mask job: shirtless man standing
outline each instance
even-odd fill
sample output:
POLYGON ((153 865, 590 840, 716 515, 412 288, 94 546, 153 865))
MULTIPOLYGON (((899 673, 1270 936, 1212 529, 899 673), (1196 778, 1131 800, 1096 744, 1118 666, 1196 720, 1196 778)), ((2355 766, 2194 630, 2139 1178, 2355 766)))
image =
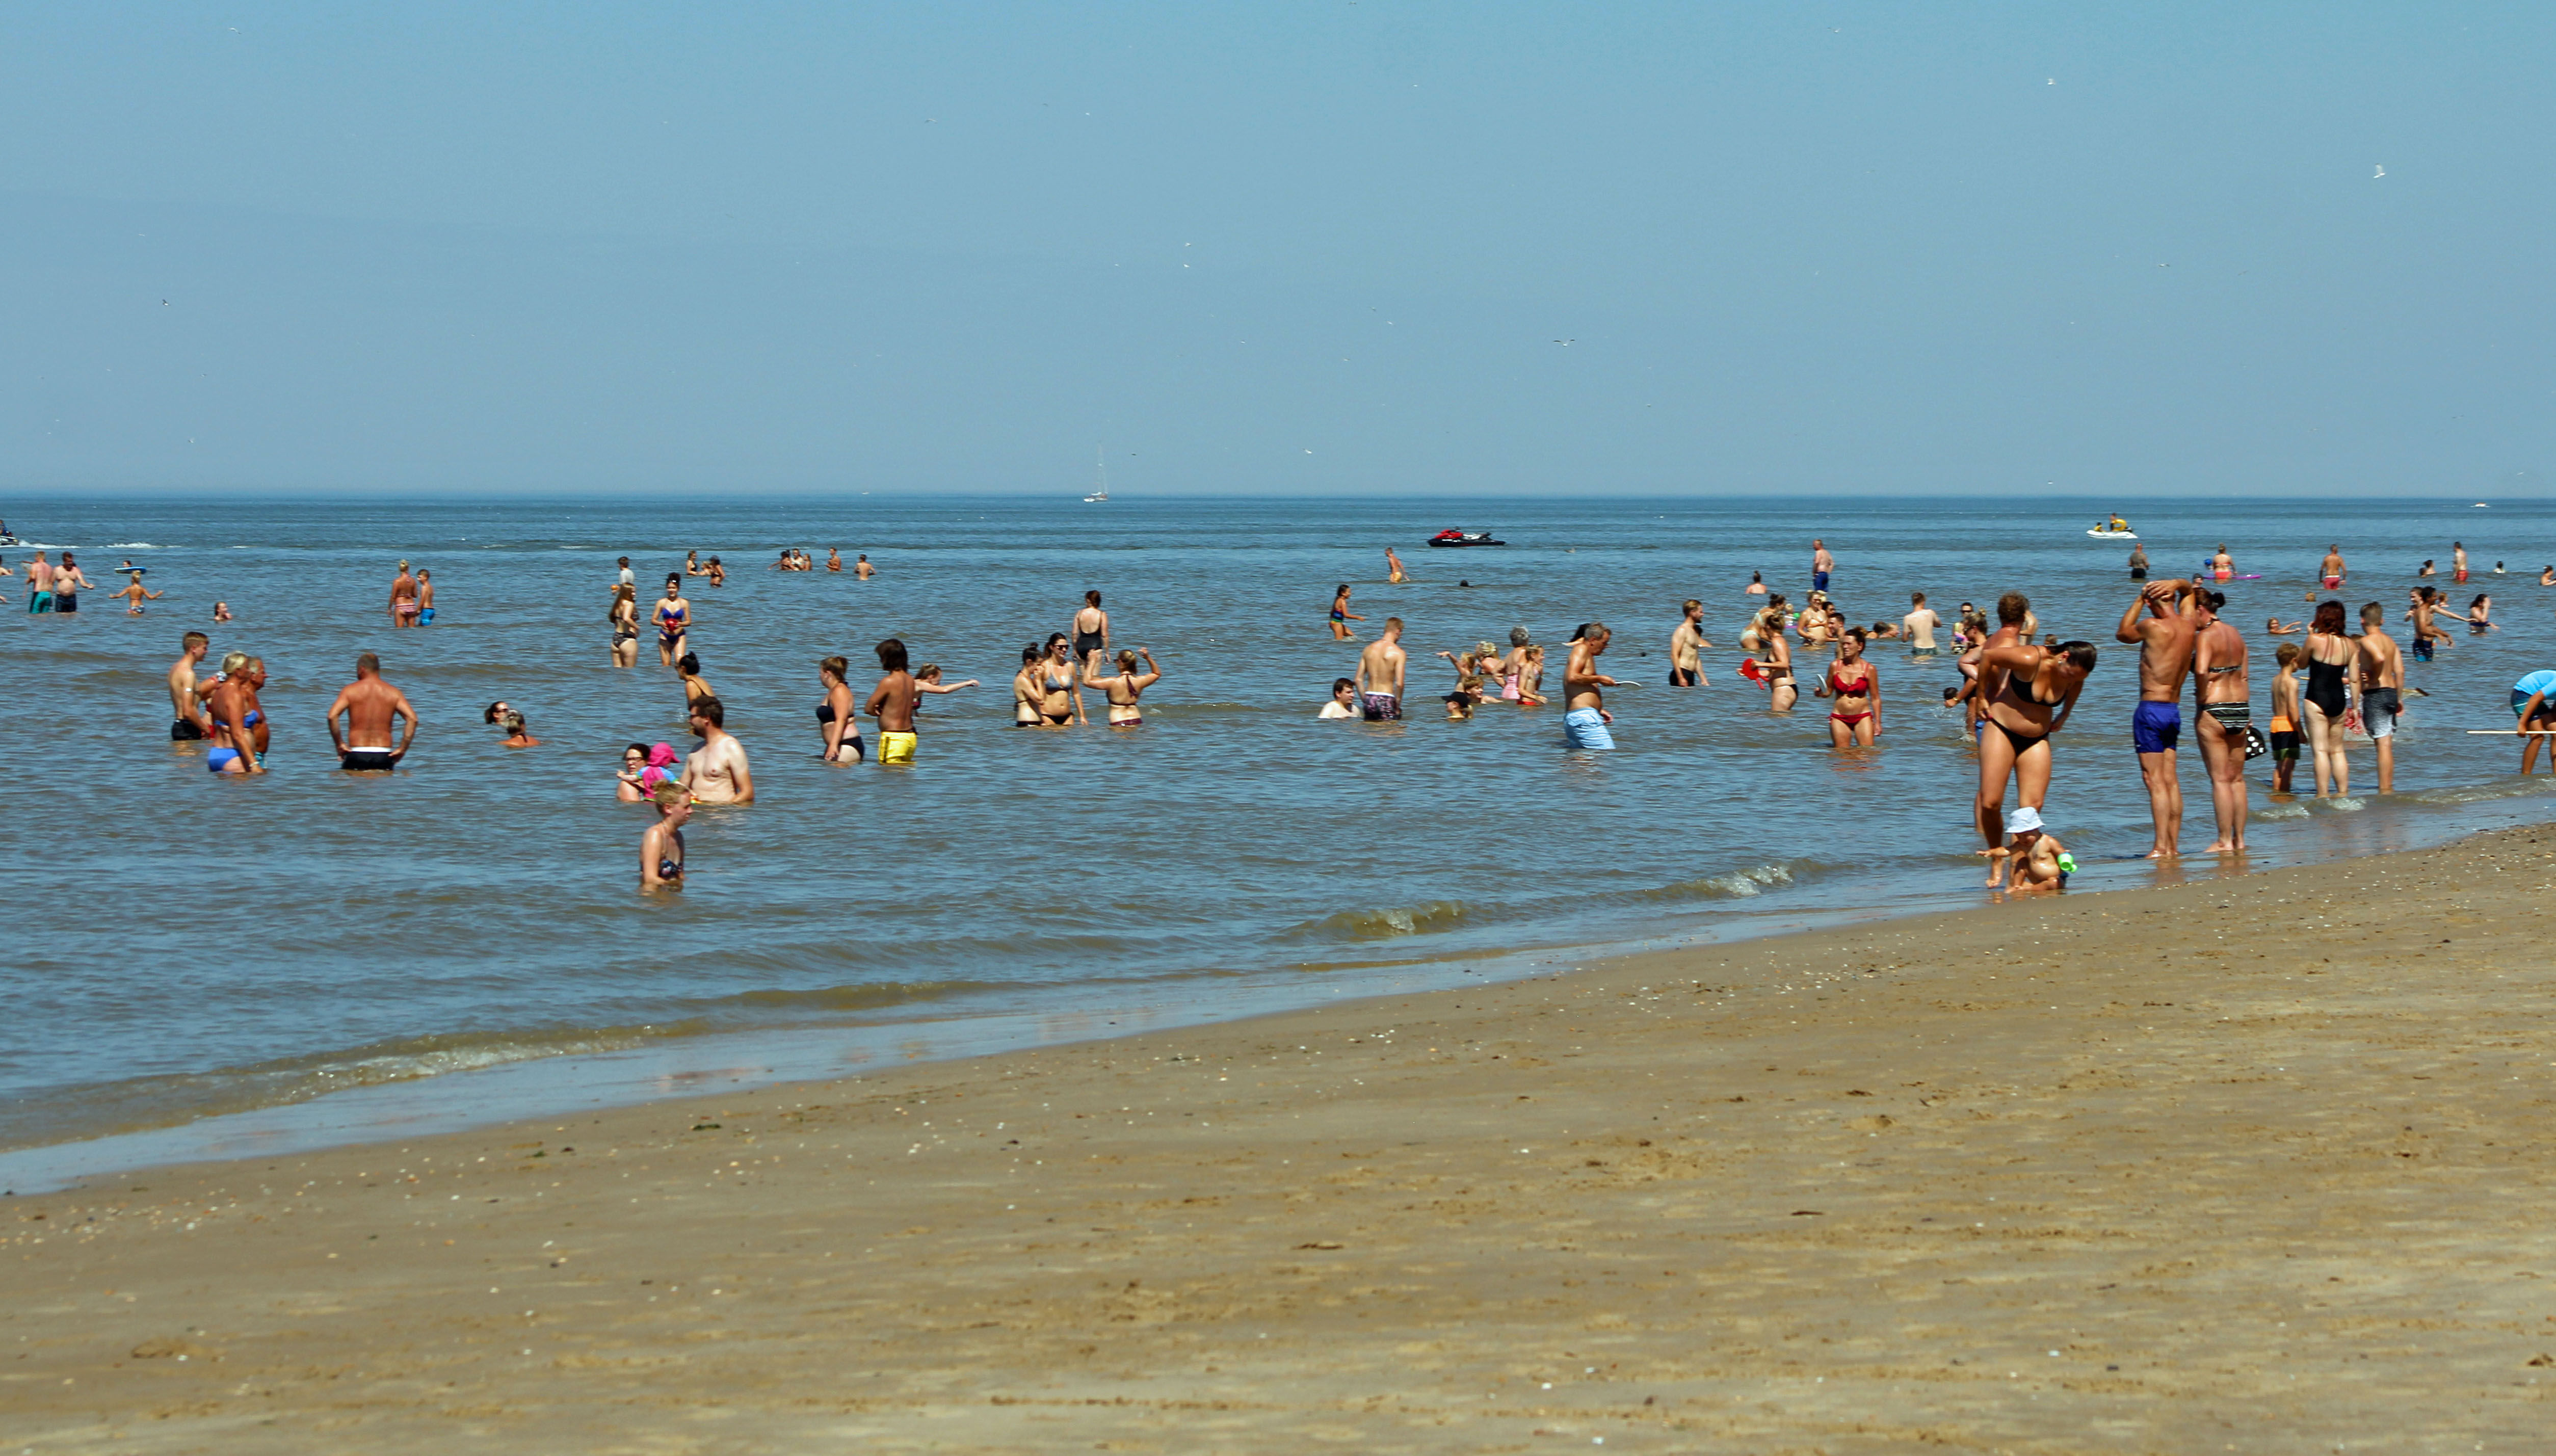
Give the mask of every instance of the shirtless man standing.
POLYGON ((342 689, 328 709, 327 726, 344 772, 387 771, 393 769, 412 746, 418 725, 416 714, 402 691, 379 677, 379 658, 368 651, 356 658, 356 680, 342 689), (396 748, 391 745, 393 719, 403 720, 405 729, 396 748), (345 719, 342 735, 338 720, 341 713, 345 719))
POLYGON ((2181 798, 2175 753, 2181 729, 2179 699, 2182 680, 2192 667, 2196 628, 2189 608, 2198 588, 2190 581, 2175 579, 2148 583, 2123 613, 2116 630, 2116 641, 2140 645, 2140 701, 2131 720, 2133 743, 2151 802, 2155 841, 2148 858, 2178 856, 2181 798))
POLYGON ((2375 747, 2379 793, 2392 793, 2393 738, 2402 707, 2401 694, 2404 683, 2403 661, 2397 642, 2383 630, 2384 609, 2376 602, 2365 603, 2360 613, 2363 631, 2356 645, 2363 722, 2375 747))
POLYGON ((419 608, 417 599, 418 589, 416 578, 411 574, 410 563, 404 559, 399 562, 398 571, 390 590, 387 607, 393 628, 408 628, 415 624, 419 608))
POLYGON ((865 553, 856 553, 856 562, 853 569, 857 580, 868 580, 875 574, 876 568, 869 562, 865 553))
POLYGON ((78 591, 84 588, 93 590, 96 584, 88 580, 75 561, 72 552, 65 550, 52 576, 53 594, 52 610, 59 614, 75 614, 78 609, 78 591))
POLYGON ((739 741, 723 730, 723 704, 713 695, 694 700, 689 709, 692 731, 704 740, 703 747, 688 756, 681 782, 697 801, 707 803, 751 803, 755 797, 746 753, 739 741))
POLYGON ((1384 550, 1388 566, 1390 584, 1403 584, 1407 579, 1405 568, 1392 547, 1388 546, 1384 550))
POLYGON ((1934 657, 1939 653, 1934 634, 1942 624, 1939 615, 1928 606, 1925 592, 1912 592, 1912 609, 1901 621, 1910 641, 1912 657, 1934 657))
POLYGON ((53 610, 53 587, 54 568, 46 558, 46 552, 41 550, 27 564, 29 587, 27 611, 31 614, 43 614, 53 610))
POLYGON ((417 570, 418 592, 418 610, 417 625, 421 626, 432 625, 435 613, 434 598, 434 588, 429 570, 425 567, 417 570))
POLYGON ((208 771, 223 774, 263 774, 261 741, 268 729, 255 692, 266 681, 262 661, 249 657, 237 667, 226 670, 205 698, 212 726, 206 764, 208 771))
POLYGON ((875 648, 883 674, 863 708, 877 719, 879 734, 879 765, 912 764, 916 753, 915 708, 919 695, 915 679, 910 671, 908 648, 897 637, 881 641, 875 648))
POLYGON ((2339 549, 2339 544, 2332 544, 2321 564, 2321 578, 2324 589, 2330 592, 2341 589, 2345 580, 2346 567, 2345 560, 2339 549))
POLYGON ((1673 632, 1670 643, 1672 666, 1668 680, 1671 686, 1710 685, 1702 670, 1700 651, 1714 647, 1704 636, 1701 629, 1703 606, 1699 600, 1689 599, 1683 605, 1684 618, 1673 632))
POLYGON ((1820 539, 1814 539, 1812 588, 1813 592, 1826 592, 1829 586, 1830 576, 1834 568, 1834 559, 1820 539))
POLYGON ((2197 709, 2194 727, 2212 789, 2217 837, 2206 853, 2242 853, 2249 792, 2244 777, 2246 733, 2250 718, 2247 647, 2236 626, 2217 615, 2227 601, 2223 593, 2210 591, 2198 594, 2193 665, 2197 709))
POLYGON ((182 655, 171 667, 166 681, 175 714, 169 736, 172 741, 200 741, 206 737, 211 726, 199 699, 195 668, 208 653, 208 638, 200 632, 188 632, 182 640, 182 655))
POLYGON ((1362 718, 1367 721, 1397 720, 1401 717, 1401 698, 1404 691, 1407 655, 1399 644, 1404 624, 1399 617, 1387 617, 1379 639, 1361 652, 1357 675, 1362 718))
POLYGON ((2454 542, 2453 561, 2453 579, 2455 583, 2464 583, 2468 580, 2469 574, 2467 555, 2462 543, 2454 542))
POLYGON ((1565 747, 1574 750, 1612 750, 1615 746, 1609 730, 1611 716, 1603 707, 1601 688, 1617 685, 1616 679, 1598 673, 1595 660, 1606 650, 1610 635, 1602 623, 1585 623, 1572 639, 1570 656, 1565 671, 1566 711, 1565 720, 1565 747))

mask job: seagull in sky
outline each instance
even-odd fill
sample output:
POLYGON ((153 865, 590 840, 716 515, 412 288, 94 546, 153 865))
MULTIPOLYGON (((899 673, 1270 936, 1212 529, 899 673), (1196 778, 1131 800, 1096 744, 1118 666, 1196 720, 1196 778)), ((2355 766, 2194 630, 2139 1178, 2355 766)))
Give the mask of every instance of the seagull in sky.
POLYGON ((2385 175, 2383 165, 2374 165, 2375 169, 2372 180, 2384 179, 2385 175))
POLYGON ((1557 339, 1552 341, 1559 345, 1567 347, 1577 340, 1571 339, 1557 339))

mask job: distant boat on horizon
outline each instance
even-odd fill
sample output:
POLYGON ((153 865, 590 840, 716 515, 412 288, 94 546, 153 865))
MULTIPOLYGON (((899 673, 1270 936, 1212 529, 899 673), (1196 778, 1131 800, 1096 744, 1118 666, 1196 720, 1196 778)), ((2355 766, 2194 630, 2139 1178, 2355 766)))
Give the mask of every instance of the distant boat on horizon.
POLYGON ((1084 498, 1086 503, 1106 503, 1109 498, 1106 485, 1105 472, 1105 446, 1095 446, 1095 489, 1084 498))

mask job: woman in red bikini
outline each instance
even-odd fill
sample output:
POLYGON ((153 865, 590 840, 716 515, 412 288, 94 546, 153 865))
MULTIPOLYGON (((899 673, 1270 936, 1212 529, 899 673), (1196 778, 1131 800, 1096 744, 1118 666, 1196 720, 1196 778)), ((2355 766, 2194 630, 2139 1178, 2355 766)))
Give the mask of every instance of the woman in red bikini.
POLYGON ((1828 724, 1834 748, 1843 750, 1853 745, 1873 746, 1880 731, 1877 669, 1863 655, 1867 637, 1866 628, 1849 627, 1838 641, 1838 655, 1815 692, 1834 701, 1828 724))

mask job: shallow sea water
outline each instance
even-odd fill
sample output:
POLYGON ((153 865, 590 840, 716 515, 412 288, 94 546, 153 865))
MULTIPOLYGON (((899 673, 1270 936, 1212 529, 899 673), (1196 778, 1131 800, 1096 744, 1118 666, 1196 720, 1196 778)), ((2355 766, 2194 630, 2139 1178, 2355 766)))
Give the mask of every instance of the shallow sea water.
MULTIPOLYGON (((2109 635, 2129 592, 2122 545, 2083 535, 2109 501, 2052 512, 2009 500, 1456 502, 860 497, 730 502, 67 500, 12 508, 28 541, 71 546, 101 583, 129 556, 168 597, 132 619, 95 594, 76 618, 26 616, 23 575, 5 579, 6 740, 26 752, 15 955, 0 970, 0 1149, 178 1123, 360 1087, 578 1053, 751 1062, 756 1038, 891 1035, 970 1025, 949 1047, 1095 1033, 1119 1006, 1190 1020, 1385 987, 1525 952, 1725 934, 1744 925, 1978 903, 1969 821, 1974 756, 1939 696, 1955 668, 1879 647, 1887 732, 1878 752, 1833 753, 1818 699, 1781 716, 1732 669, 1750 570, 1800 599, 1814 535, 1840 557, 1832 590, 1856 620, 1897 619, 1915 587, 1942 609, 2027 590, 2046 629, 2105 650, 2060 757, 2048 812, 2099 888, 2230 872, 2198 857, 2161 872, 2144 861, 2148 818, 2127 732, 2136 668, 2109 635), (644 595, 695 546, 730 566, 724 589, 694 580, 695 646, 752 757, 760 803, 697 813, 685 893, 639 897, 635 848, 651 812, 612 797, 624 743, 687 740, 672 669, 610 667, 604 613, 616 555, 630 554, 644 595), (1453 670, 1429 654, 1529 628, 1559 671, 1572 626, 1594 618, 1616 629, 1608 669, 1650 685, 1614 693, 1616 754, 1565 754, 1557 707, 1435 719, 1453 670), (1149 646, 1166 671, 1139 730, 1014 731, 1006 685, 1022 645, 1066 626, 1086 587, 1103 590, 1119 646, 1149 646), (875 640, 893 634, 977 688, 930 701, 911 769, 818 763, 816 662, 843 653, 865 692, 875 640), (188 628, 268 660, 273 773, 245 782, 208 776, 199 749, 170 744, 163 677, 188 628), (1410 622, 1412 720, 1383 726, 1313 718, 1358 646, 1333 644, 1322 620, 1337 582, 1356 582, 1353 611, 1410 622), (395 777, 338 774, 320 714, 368 648, 426 719, 417 751, 395 777), (1707 602, 1709 688, 1666 689, 1665 640, 1687 595, 1707 602), (399 557, 436 573, 438 624, 395 633, 382 608, 399 557), (781 546, 869 553, 880 577, 770 571, 781 546), (497 697, 526 711, 543 747, 510 753, 478 716, 497 697), (1425 550, 1447 526, 1498 531, 1504 549, 1425 550), (1418 579, 1383 583, 1388 543, 1418 579)), ((2556 552, 2556 511, 2531 503, 2173 501, 2134 515, 2159 575, 2187 573, 2222 540, 2259 580, 2232 582, 2230 614, 2253 645, 2257 724, 2267 719, 2271 612, 2293 620, 2328 540, 2355 563, 2347 600, 2402 604, 2416 564, 2464 538, 2497 612, 2505 628, 2415 666, 2394 799, 2376 798, 2367 747, 2356 750, 2353 805, 2268 798, 2269 760, 2252 764, 2254 867, 2399 848, 2546 814, 2550 781, 2512 778, 2513 742, 2460 731, 2509 725, 2505 688, 2556 656, 2537 568, 2556 552)), ((2185 845, 2210 840, 2208 789, 2187 733, 2185 845)))

